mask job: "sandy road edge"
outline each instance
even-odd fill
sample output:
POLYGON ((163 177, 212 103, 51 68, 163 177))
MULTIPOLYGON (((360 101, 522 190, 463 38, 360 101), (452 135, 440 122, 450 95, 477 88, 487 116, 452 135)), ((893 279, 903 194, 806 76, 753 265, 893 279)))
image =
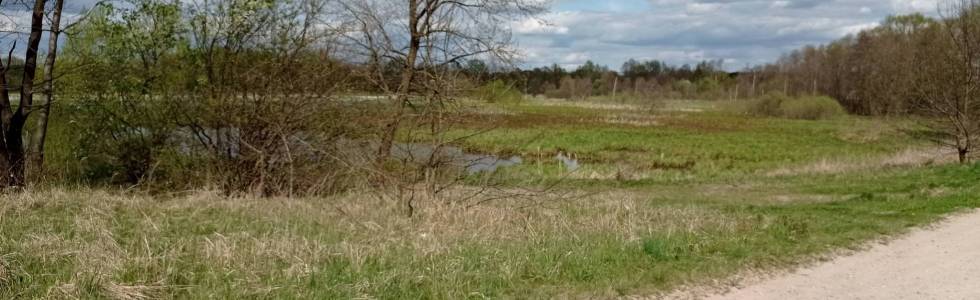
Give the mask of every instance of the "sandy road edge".
POLYGON ((648 296, 641 296, 625 297, 629 299, 658 299, 675 300, 702 299, 717 296, 723 296, 738 290, 761 284, 776 279, 794 274, 803 270, 811 269, 826 264, 830 264, 839 259, 856 255, 870 251, 878 247, 887 247, 897 241, 909 238, 917 234, 927 233, 972 216, 980 215, 980 208, 964 208, 943 216, 935 221, 924 225, 909 228, 898 233, 884 236, 863 243, 853 249, 840 249, 806 258, 789 266, 771 269, 751 269, 743 271, 725 278, 693 283, 681 286, 669 292, 648 296))

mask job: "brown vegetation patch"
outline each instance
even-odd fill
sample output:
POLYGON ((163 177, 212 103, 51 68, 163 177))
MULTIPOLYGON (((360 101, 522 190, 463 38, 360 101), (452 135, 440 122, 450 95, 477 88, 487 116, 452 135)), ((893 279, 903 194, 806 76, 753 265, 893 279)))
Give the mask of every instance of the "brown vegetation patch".
POLYGON ((844 129, 838 134, 838 138, 844 141, 859 143, 870 143, 875 142, 893 131, 883 126, 868 126, 861 125, 857 126, 849 126, 844 129))
POLYGON ((607 124, 616 125, 623 125, 639 127, 651 127, 660 126, 661 124, 654 115, 636 114, 621 114, 623 115, 608 116, 603 118, 603 122, 607 124))
POLYGON ((877 157, 861 160, 843 160, 825 159, 818 162, 796 167, 786 168, 782 168, 768 172, 766 175, 771 177, 801 175, 814 175, 837 174, 862 170, 870 170, 891 167, 918 167, 923 166, 947 164, 956 162, 956 157, 944 149, 938 148, 910 148, 903 151, 887 156, 877 157))
POLYGON ((599 116, 592 118, 582 118, 581 116, 556 114, 538 113, 500 114, 468 113, 461 117, 458 124, 463 127, 474 128, 534 128, 543 126, 577 124, 597 124, 602 122, 599 116))
POLYGON ((8 269, 7 263, 3 256, 0 256, 0 290, 4 289, 5 287, 11 279, 10 277, 11 275, 8 269))
POLYGON ((106 286, 106 291, 112 299, 123 300, 136 300, 159 299, 164 290, 163 286, 132 285, 122 285, 111 283, 106 286))
POLYGON ((596 110, 613 110, 630 111, 647 110, 650 108, 644 106, 632 104, 618 103, 602 103, 590 101, 574 101, 555 99, 542 99, 538 100, 535 100, 534 104, 544 106, 571 107, 582 108, 596 110))
POLYGON ((740 118, 729 118, 721 119, 701 116, 695 117, 678 113, 677 115, 664 115, 659 119, 662 124, 667 127, 674 128, 686 129, 709 133, 716 132, 722 132, 743 131, 751 129, 754 127, 750 119, 740 118))
POLYGON ((819 195, 797 194, 789 194, 785 195, 774 195, 768 198, 775 203, 819 203, 832 202, 840 199, 836 197, 831 195, 819 195))

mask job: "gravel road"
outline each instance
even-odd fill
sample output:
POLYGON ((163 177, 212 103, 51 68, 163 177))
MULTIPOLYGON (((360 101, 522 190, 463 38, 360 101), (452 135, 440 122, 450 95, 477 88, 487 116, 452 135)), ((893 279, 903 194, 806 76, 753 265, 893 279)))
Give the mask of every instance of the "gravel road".
POLYGON ((865 300, 884 299, 980 299, 980 210, 970 213, 953 216, 935 226, 916 230, 905 236, 884 244, 877 245, 866 251, 839 258, 785 275, 733 290, 725 294, 707 297, 711 299, 859 299, 865 300))

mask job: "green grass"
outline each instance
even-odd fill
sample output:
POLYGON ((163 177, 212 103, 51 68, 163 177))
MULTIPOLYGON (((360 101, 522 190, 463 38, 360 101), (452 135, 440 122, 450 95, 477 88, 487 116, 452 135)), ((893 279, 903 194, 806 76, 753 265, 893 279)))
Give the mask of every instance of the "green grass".
MULTIPOLYGON (((505 189, 532 187, 566 177, 560 190, 525 198, 506 199, 470 208, 445 204, 452 194, 419 202, 419 214, 408 219, 399 203, 366 193, 323 198, 267 199, 227 198, 205 192, 168 196, 75 188, 56 188, 0 197, 0 299, 12 298, 315 299, 377 298, 384 299, 603 298, 662 293, 680 285, 705 283, 751 269, 770 270, 790 267, 844 249, 859 249, 868 242, 936 221, 949 213, 980 207, 980 166, 931 164, 888 165, 877 160, 907 148, 923 146, 892 130, 895 122, 851 117, 824 121, 796 121, 746 117, 718 111, 640 111, 526 104, 489 107, 513 112, 497 120, 502 129, 465 141, 464 148, 491 153, 523 155, 529 163, 495 174, 506 181, 505 189), (665 162, 698 161, 689 169, 634 168, 634 179, 570 176, 546 161, 558 150, 576 153, 590 172, 665 162), (794 171, 821 160, 863 163, 858 166, 825 172, 794 171), (631 124, 604 121, 616 117, 639 120, 631 124), (657 125, 641 125, 649 114, 657 125), (772 175, 773 170, 786 168, 793 171, 772 175)), ((477 131, 477 124, 463 124, 455 134, 477 131)))
MULTIPOLYGON (((624 170, 635 178, 658 182, 673 182, 689 180, 706 181, 733 178, 782 167, 805 165, 823 160, 871 159, 889 155, 910 147, 922 147, 922 143, 914 140, 898 130, 907 124, 897 121, 873 120, 851 117, 820 121, 791 120, 771 118, 754 118, 719 111, 691 112, 654 111, 566 106, 506 106, 513 114, 494 120, 499 127, 465 140, 460 145, 473 153, 490 153, 505 156, 518 155, 532 162, 519 168, 510 178, 531 180, 543 177, 560 177, 550 163, 559 152, 575 154, 585 165, 584 174, 596 172, 606 174, 624 170)), ((468 136, 487 129, 475 125, 454 130, 449 136, 468 136)))

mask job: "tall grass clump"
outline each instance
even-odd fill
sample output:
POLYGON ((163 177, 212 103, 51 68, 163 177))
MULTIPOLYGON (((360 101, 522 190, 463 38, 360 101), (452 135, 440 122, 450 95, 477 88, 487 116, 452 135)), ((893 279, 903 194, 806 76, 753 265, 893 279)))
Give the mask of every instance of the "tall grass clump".
POLYGON ((782 115, 782 111, 781 108, 784 102, 789 102, 791 98, 782 93, 769 93, 760 98, 752 100, 743 104, 744 106, 740 110, 750 115, 761 116, 778 117, 782 115))
POLYGON ((835 118, 846 114, 844 108, 834 99, 824 96, 790 97, 784 94, 776 92, 768 94, 760 98, 738 104, 733 107, 733 111, 750 115, 766 117, 778 117, 791 119, 810 120, 822 120, 835 118))
POLYGON ((846 114, 844 108, 834 99, 824 96, 811 96, 807 97, 797 98, 782 102, 780 106, 780 110, 783 117, 792 119, 815 120, 819 120, 830 119, 841 116, 846 114))
POLYGON ((523 99, 523 94, 514 87, 500 80, 494 80, 477 89, 475 92, 475 98, 488 103, 520 103, 523 99))

